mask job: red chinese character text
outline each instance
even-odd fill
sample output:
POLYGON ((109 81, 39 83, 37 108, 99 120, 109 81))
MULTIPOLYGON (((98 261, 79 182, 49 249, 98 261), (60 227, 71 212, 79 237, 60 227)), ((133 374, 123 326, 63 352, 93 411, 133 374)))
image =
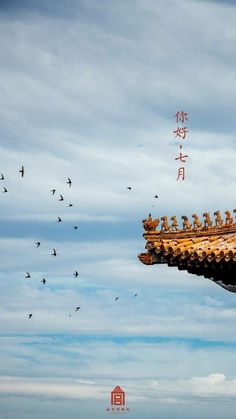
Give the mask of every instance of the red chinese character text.
POLYGON ((185 178, 185 168, 184 167, 180 167, 178 170, 178 176, 176 180, 179 180, 179 178, 182 178, 183 181, 185 178))
POLYGON ((174 131, 172 131, 176 134, 175 137, 179 137, 183 139, 185 139, 187 132, 188 132, 187 127, 182 127, 184 128, 176 127, 178 128, 174 131))
MULTIPOLYGON (((185 162, 187 161, 183 159, 188 157, 188 155, 183 155, 182 152, 180 151, 180 154, 179 157, 175 158, 175 160, 180 160, 181 162, 185 162)), ((182 149, 182 145, 180 145, 180 150, 181 150, 183 150, 182 149)))
POLYGON ((182 111, 181 112, 177 112, 175 116, 176 118, 176 119, 177 124, 180 120, 183 124, 185 121, 186 120, 188 120, 187 113, 182 111))

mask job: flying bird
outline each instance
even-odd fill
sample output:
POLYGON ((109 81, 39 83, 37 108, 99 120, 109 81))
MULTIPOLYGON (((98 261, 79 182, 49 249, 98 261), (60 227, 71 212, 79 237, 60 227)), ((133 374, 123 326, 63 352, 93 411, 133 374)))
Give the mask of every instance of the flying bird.
POLYGON ((19 170, 19 174, 20 172, 23 179, 24 175, 24 167, 23 164, 21 170, 19 170))
POLYGON ((1 176, 0 180, 4 180, 5 179, 3 174, 1 174, 1 176))
POLYGON ((58 222, 61 222, 62 220, 59 216, 58 218, 58 222))
POLYGON ((57 189, 53 189, 54 190, 51 190, 53 196, 55 194, 56 190, 57 189))
POLYGON ((120 298, 118 297, 116 297, 115 300, 116 301, 120 298))
POLYGON ((60 193, 60 197, 59 201, 63 201, 64 199, 62 195, 60 193))
POLYGON ((137 294, 134 294, 133 298, 134 298, 139 294, 135 293, 137 294))
POLYGON ((9 191, 4 187, 3 186, 3 190, 4 188, 3 193, 5 193, 9 191))
POLYGON ((50 255, 54 256, 57 256, 57 253, 55 249, 53 247, 53 253, 50 255))
POLYGON ((38 248, 39 247, 41 243, 40 242, 36 242, 36 247, 38 248))
POLYGON ((68 207, 72 207, 74 205, 70 203, 68 206, 68 207))
POLYGON ((70 178, 68 178, 67 184, 68 184, 70 188, 72 183, 70 178))
POLYGON ((78 277, 78 272, 76 270, 74 274, 75 278, 78 277))
POLYGON ((78 226, 77 226, 72 227, 76 230, 77 228, 78 230, 78 226))
POLYGON ((81 307, 76 307, 75 311, 77 312, 80 308, 81 307))
POLYGON ((158 195, 154 195, 154 198, 159 198, 158 195))
POLYGON ((131 191, 131 187, 129 186, 126 188, 131 191))
POLYGON ((42 281, 40 281, 44 284, 42 285, 45 285, 46 281, 44 277, 42 281))
POLYGON ((25 278, 31 278, 31 274, 30 276, 29 272, 26 272, 26 274, 25 278))
POLYGON ((29 314, 28 315, 29 320, 31 318, 33 314, 31 313, 29 314))

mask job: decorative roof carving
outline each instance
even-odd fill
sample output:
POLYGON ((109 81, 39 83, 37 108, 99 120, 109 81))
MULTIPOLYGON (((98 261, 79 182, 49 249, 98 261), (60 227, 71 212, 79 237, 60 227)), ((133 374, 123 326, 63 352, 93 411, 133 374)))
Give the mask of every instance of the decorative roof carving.
POLYGON ((171 228, 170 228, 173 232, 174 230, 177 231, 178 229, 178 223, 177 218, 175 215, 171 217, 172 223, 171 228))
MULTIPOLYGON (((147 241, 146 246, 147 252, 138 255, 141 262, 148 265, 159 263, 165 263, 169 266, 175 266, 182 270, 186 270, 190 273, 201 275, 212 280, 223 287, 231 291, 236 292, 236 225, 234 218, 229 210, 225 211, 225 220, 222 218, 219 210, 214 212, 214 223, 208 211, 203 214, 204 220, 204 224, 200 219, 197 214, 192 213, 193 222, 191 225, 186 215, 182 216, 183 224, 183 228, 178 230, 178 221, 176 216, 171 217, 172 224, 169 226, 168 216, 164 216, 160 217, 162 221, 161 230, 155 230, 159 222, 159 218, 153 221, 150 213, 147 220, 143 220, 144 230, 144 237, 147 241)), ((236 214, 236 207, 232 212, 236 214)))
MULTIPOLYGON (((149 232, 154 231, 160 234, 171 234, 178 235, 182 232, 191 232, 196 233, 203 232, 207 230, 210 233, 214 233, 214 231, 218 231, 219 227, 223 230, 230 226, 236 226, 234 219, 229 210, 224 211, 226 216, 224 221, 219 210, 214 212, 214 223, 211 217, 210 212, 203 212, 203 222, 196 213, 192 213, 193 223, 191 224, 186 214, 181 217, 183 221, 182 224, 183 225, 182 230, 178 228, 179 224, 176 215, 169 218, 173 222, 170 226, 167 215, 157 218, 153 220, 151 214, 149 214, 148 218, 143 220, 143 226, 145 232, 149 232), (156 230, 161 220, 162 221, 160 230, 156 230)), ((236 213, 236 207, 232 212, 236 213)))
POLYGON ((212 227, 213 223, 210 217, 210 213, 209 212, 205 213, 207 212, 203 213, 203 217, 205 217, 204 222, 204 227, 212 227))
POLYGON ((201 228, 202 226, 202 222, 200 220, 198 215, 194 213, 195 214, 192 214, 193 219, 194 219, 193 223, 193 227, 194 229, 201 228))
POLYGON ((139 260, 143 263, 147 265, 151 265, 152 263, 152 255, 149 253, 140 253, 138 256, 139 260))
POLYGON ((219 210, 214 212, 215 220, 215 224, 217 227, 217 225, 221 226, 225 223, 224 222, 222 218, 219 210))
POLYGON ((162 218, 161 216, 161 219, 163 222, 161 226, 161 231, 169 231, 170 229, 170 227, 168 223, 168 218, 167 216, 163 216, 162 218))
POLYGON ((149 214, 148 218, 143 220, 143 224, 144 230, 149 231, 155 231, 160 221, 159 218, 158 218, 154 220, 152 218, 151 214, 149 214))
POLYGON ((230 211, 226 210, 228 211, 225 211, 226 217, 226 224, 233 224, 233 217, 231 215, 230 211))

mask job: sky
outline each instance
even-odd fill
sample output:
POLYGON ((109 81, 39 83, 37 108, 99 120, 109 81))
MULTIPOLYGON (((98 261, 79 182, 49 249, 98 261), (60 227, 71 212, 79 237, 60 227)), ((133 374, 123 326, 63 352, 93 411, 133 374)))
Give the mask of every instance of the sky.
POLYGON ((206 419, 210 417, 230 419, 235 416, 236 377, 235 348, 236 296, 208 280, 160 265, 144 266, 136 256, 145 249, 142 221, 151 212, 154 217, 199 214, 234 208, 235 161, 236 63, 236 5, 234 1, 181 0, 0 0, 0 156, 0 171, 5 179, 0 181, 0 285, 0 415, 2 419, 109 418, 110 393, 118 384, 126 392, 127 418, 144 419, 206 419), (176 128, 175 113, 182 110, 188 113, 188 135, 183 141, 183 150, 188 156, 184 181, 176 181, 179 164, 175 159, 178 155, 180 142, 173 132, 176 128), (21 178, 19 170, 24 164, 25 176, 21 178), (56 258, 51 255, 53 248, 58 252, 56 258), (67 183, 68 176, 72 181, 71 189, 67 183), (30 272, 31 278, 26 280, 26 272, 30 272), (59 201, 61 193, 65 201, 59 201))

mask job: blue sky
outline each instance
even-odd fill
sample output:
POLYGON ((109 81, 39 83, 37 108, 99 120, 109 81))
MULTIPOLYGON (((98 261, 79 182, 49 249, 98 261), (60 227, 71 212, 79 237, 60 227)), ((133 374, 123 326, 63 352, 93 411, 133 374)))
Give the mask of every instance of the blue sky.
POLYGON ((235 416, 236 375, 235 360, 236 335, 235 330, 236 309, 235 296, 208 280, 163 266, 143 266, 136 256, 145 248, 141 221, 151 212, 155 217, 210 212, 236 208, 233 197, 236 151, 235 142, 236 82, 235 77, 236 9, 233 1, 155 0, 112 0, 0 1, 0 92, 1 117, 0 130, 1 173, 6 177, 0 186, 8 188, 8 194, 1 193, 0 253, 1 257, 0 334, 0 414, 4 419, 73 418, 105 418, 111 390, 118 385, 125 389, 130 418, 219 418, 230 419, 235 416), (184 143, 184 150, 189 156, 185 182, 176 182, 178 144, 173 133, 176 128, 175 114, 179 109, 188 112, 188 136, 184 143), (23 163, 26 171, 24 179, 17 173, 23 163), (59 252, 55 259, 51 255, 53 247, 59 252), (68 176, 73 180, 71 189, 66 183, 68 176), (27 271, 31 273, 31 280, 24 279, 27 271), (60 193, 66 199, 62 202, 57 201, 60 193), (74 271, 79 270, 79 278, 73 278, 74 271), (53 197, 50 192, 54 187, 57 191, 53 197), (47 281, 44 287, 41 282, 44 276, 47 281), (58 215, 64 220, 57 224, 58 215), (38 250, 34 244, 42 242, 38 250), (27 314, 34 313, 29 321, 27 314))

